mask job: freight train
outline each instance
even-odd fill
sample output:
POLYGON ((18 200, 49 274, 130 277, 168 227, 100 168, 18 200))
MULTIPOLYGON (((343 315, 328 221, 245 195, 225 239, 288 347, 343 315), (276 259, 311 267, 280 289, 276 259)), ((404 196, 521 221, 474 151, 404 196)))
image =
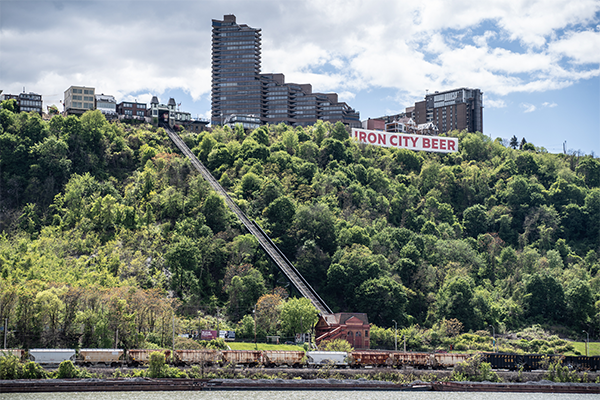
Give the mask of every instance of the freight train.
MULTIPOLYGON (((340 368, 358 368, 379 367, 396 368, 411 367, 419 369, 444 369, 451 368, 469 358, 473 354, 408 352, 357 350, 351 352, 299 351, 285 351, 265 350, 259 351, 203 349, 198 350, 158 350, 165 354, 165 359, 171 364, 178 366, 191 366, 195 365, 214 366, 238 365, 248 367, 291 367, 295 368, 328 366, 340 368)), ((84 366, 137 367, 149 364, 151 353, 157 350, 145 349, 81 349, 77 351, 73 349, 32 349, 28 350, 0 350, 0 356, 4 354, 12 354, 23 360, 30 360, 43 365, 57 365, 66 360, 71 360, 77 365, 84 366)), ((499 353, 481 353, 484 361, 490 363, 493 369, 517 370, 522 369, 526 371, 540 369, 544 369, 547 357, 559 357, 564 365, 575 370, 596 371, 600 370, 600 356, 575 356, 499 353)))

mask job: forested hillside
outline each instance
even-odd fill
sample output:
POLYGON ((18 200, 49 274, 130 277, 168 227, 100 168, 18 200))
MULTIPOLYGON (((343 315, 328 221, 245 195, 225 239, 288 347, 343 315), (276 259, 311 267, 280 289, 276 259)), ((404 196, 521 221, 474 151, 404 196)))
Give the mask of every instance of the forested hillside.
MULTIPOLYGON (((594 338, 600 325, 600 161, 590 156, 551 154, 529 143, 518 151, 479 133, 453 132, 460 139, 460 152, 448 154, 423 153, 361 145, 351 140, 343 124, 318 123, 311 127, 265 126, 250 132, 225 127, 198 134, 180 132, 185 141, 243 209, 264 228, 334 311, 367 312, 371 322, 379 326, 433 326, 440 321, 458 319, 466 331, 495 327, 496 331, 510 331, 538 324, 578 335, 584 328, 594 338)), ((162 345, 168 340, 173 313, 181 330, 220 326, 247 330, 255 308, 260 334, 298 331, 288 320, 277 324, 287 294, 296 295, 283 277, 225 205, 174 147, 163 130, 152 126, 107 122, 98 110, 79 117, 54 116, 48 123, 35 114, 15 113, 9 100, 0 113, 0 319, 9 318, 12 346, 112 346, 117 329, 121 346, 162 345)))

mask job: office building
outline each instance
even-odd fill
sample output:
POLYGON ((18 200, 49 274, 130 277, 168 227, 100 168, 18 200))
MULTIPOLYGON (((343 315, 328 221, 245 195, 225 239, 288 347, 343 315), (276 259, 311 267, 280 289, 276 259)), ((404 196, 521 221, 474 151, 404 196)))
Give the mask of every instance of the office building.
POLYGON ((343 102, 339 102, 337 93, 313 93, 311 84, 286 83, 284 75, 280 73, 261 74, 261 30, 237 23, 235 15, 225 15, 223 20, 212 20, 212 57, 211 124, 222 125, 233 116, 254 119, 258 118, 261 124, 273 124, 284 123, 294 126, 304 126, 313 124, 319 119, 332 122, 340 121, 352 127, 361 127, 359 113, 343 102))
POLYGON ((64 99, 63 101, 64 111, 66 115, 80 115, 89 110, 95 110, 95 88, 80 86, 72 86, 64 92, 64 99))

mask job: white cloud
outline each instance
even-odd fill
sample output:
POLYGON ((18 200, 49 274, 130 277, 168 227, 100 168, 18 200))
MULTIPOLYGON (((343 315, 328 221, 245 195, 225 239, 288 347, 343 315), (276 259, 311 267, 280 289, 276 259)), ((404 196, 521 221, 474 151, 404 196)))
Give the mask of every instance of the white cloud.
MULTIPOLYGON (((502 96, 517 92, 541 92, 565 88, 576 82, 600 75, 600 30, 598 26, 599 0, 491 0, 484 2, 461 0, 434 0, 420 3, 406 0, 328 0, 239 2, 229 1, 173 1, 171 7, 152 7, 155 3, 122 1, 117 9, 99 1, 54 3, 25 1, 2 3, 0 39, 0 85, 7 92, 19 92, 23 86, 61 100, 63 91, 73 84, 88 85, 121 98, 162 93, 168 89, 180 88, 196 100, 210 97, 210 59, 211 31, 210 20, 234 12, 239 23, 262 29, 262 71, 284 73, 288 82, 310 83, 315 91, 344 93, 344 98, 352 100, 359 91, 371 88, 387 88, 398 93, 396 102, 421 99, 426 89, 443 90, 455 87, 477 87, 497 97, 486 104, 491 107, 502 105, 502 96)), ((402 110, 407 103, 390 106, 402 110)))
POLYGON ((549 108, 553 108, 558 106, 558 104, 554 102, 545 102, 541 104, 543 105, 541 106, 549 108))
POLYGON ((585 64, 589 63, 596 64, 600 64, 600 32, 595 32, 591 30, 587 30, 582 32, 570 32, 566 34, 564 38, 555 41, 549 45, 549 52, 556 56, 569 58, 574 64, 585 64))
POLYGON ((524 111, 522 112, 526 113, 530 113, 536 110, 536 106, 532 104, 524 103, 523 103, 519 105, 524 111))
POLYGON ((485 100, 485 107, 490 108, 506 108, 507 106, 504 100, 499 99, 497 100, 492 99, 489 99, 485 100))

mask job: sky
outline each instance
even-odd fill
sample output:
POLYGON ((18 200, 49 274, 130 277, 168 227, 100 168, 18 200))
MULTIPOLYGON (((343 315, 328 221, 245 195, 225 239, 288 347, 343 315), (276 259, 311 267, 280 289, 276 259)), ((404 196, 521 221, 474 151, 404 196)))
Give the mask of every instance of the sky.
POLYGON ((569 150, 600 156, 600 0, 432 0, 428 1, 382 0, 365 0, 123 1, 105 0, 53 1, 0 0, 0 88, 6 93, 17 94, 23 91, 42 94, 46 106, 59 105, 66 89, 73 85, 95 87, 96 93, 112 94, 118 102, 135 100, 148 103, 155 94, 163 104, 171 97, 194 117, 209 119, 210 114, 211 60, 211 21, 233 13, 239 23, 262 29, 262 73, 283 73, 288 83, 311 83, 314 92, 337 92, 340 99, 360 112, 361 120, 399 113, 423 99, 426 93, 465 87, 481 89, 484 94, 483 133, 494 139, 517 137, 553 153, 569 150))

